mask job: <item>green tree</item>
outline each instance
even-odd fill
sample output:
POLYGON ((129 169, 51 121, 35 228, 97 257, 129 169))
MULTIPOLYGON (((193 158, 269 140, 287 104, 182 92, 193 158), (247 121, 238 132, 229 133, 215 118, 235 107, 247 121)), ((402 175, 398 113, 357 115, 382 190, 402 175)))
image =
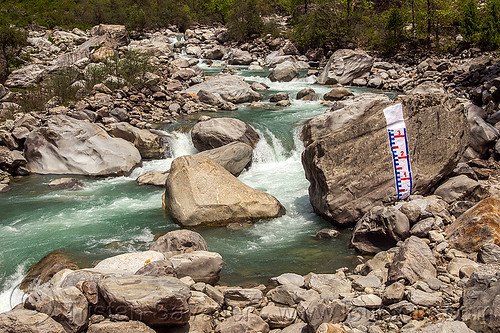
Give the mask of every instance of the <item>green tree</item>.
POLYGON ((260 35, 263 31, 264 24, 257 7, 257 0, 244 0, 237 3, 232 10, 227 24, 229 37, 238 41, 244 41, 249 39, 255 35, 260 35))
POLYGON ((483 48, 492 49, 497 49, 500 45, 500 0, 489 0, 487 4, 481 25, 480 32, 479 43, 483 48))
POLYGON ((474 39, 479 31, 480 26, 480 22, 478 8, 476 0, 466 0, 461 6, 461 15, 460 30, 464 37, 467 42, 473 42, 474 39))
POLYGON ((5 22, 0 21, 0 83, 6 82, 5 81, 10 72, 10 65, 16 56, 18 52, 22 46, 26 45, 26 36, 25 32, 15 27, 11 27, 10 25, 5 22))

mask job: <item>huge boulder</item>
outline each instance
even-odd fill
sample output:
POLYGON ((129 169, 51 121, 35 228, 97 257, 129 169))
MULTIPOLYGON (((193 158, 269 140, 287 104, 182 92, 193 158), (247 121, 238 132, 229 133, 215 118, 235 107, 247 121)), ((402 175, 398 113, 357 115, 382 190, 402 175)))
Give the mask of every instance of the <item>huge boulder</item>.
POLYGON ((128 316, 132 320, 138 320, 150 325, 182 325, 188 323, 190 316, 190 312, 188 303, 191 293, 188 287, 177 278, 169 277, 155 277, 135 275, 122 277, 109 276, 104 278, 98 283, 100 292, 107 304, 111 313, 119 314, 128 316))
POLYGON ((340 49, 333 53, 326 65, 323 71, 317 79, 317 83, 322 84, 333 84, 338 82, 342 84, 350 84, 354 79, 363 77, 369 74, 375 60, 366 53, 366 52, 359 50, 340 49))
POLYGON ((404 214, 394 207, 385 207, 377 206, 372 209, 359 220, 355 227, 351 241, 351 245, 360 252, 367 253, 376 253, 387 250, 395 246, 398 241, 406 239, 409 235, 410 224, 408 218, 404 214))
POLYGON ((500 199, 491 197, 483 200, 465 212, 454 222, 446 228, 446 239, 452 246, 463 251, 470 252, 478 251, 482 246, 488 243, 493 243, 500 246, 500 199))
POLYGON ((209 78, 204 82, 191 86, 186 92, 197 94, 201 89, 211 93, 220 95, 225 101, 233 103, 242 103, 256 101, 261 98, 260 94, 251 89, 250 85, 244 81, 241 77, 234 75, 220 75, 209 78))
POLYGON ((395 282, 402 279, 411 284, 421 280, 436 278, 436 261, 434 255, 425 241, 415 236, 411 236, 399 247, 398 251, 394 256, 393 260, 389 268, 388 275, 388 280, 391 282, 395 282))
POLYGON ((232 142, 228 144, 214 149, 202 151, 199 154, 210 158, 226 169, 228 171, 235 176, 237 176, 251 163, 252 159, 253 150, 252 146, 242 142, 232 142))
POLYGON ((113 137, 123 139, 132 143, 139 151, 143 159, 159 159, 164 157, 164 148, 162 144, 161 137, 147 130, 137 128, 125 122, 118 123, 113 123, 108 125, 108 133, 113 137))
POLYGON ((207 120, 198 122, 193 128, 191 134, 192 140, 194 145, 199 151, 203 151, 220 147, 233 142, 240 142, 253 146, 254 148, 259 139, 258 133, 249 125, 240 120, 233 118, 214 118, 207 120))
POLYGON ((285 208, 271 195, 251 188, 243 183, 214 161, 204 156, 193 155, 180 157, 174 160, 167 180, 164 198, 164 206, 175 222, 183 226, 212 225, 224 225, 228 223, 250 221, 278 217, 285 214, 285 208))
POLYGON ((129 142, 122 139, 110 137, 105 130, 97 125, 87 121, 79 120, 62 115, 57 115, 49 118, 44 126, 30 133, 25 143, 25 154, 28 162, 27 167, 32 173, 49 174, 76 174, 98 176, 114 176, 128 174, 141 163, 141 157, 139 151, 129 142))
POLYGON ((271 72, 269 76, 269 79, 274 82, 277 81, 284 82, 288 82, 290 81, 299 75, 298 69, 296 67, 293 63, 289 61, 285 61, 285 62, 278 64, 271 72))
POLYGON ((13 333, 44 333, 48 332, 55 333, 66 333, 66 332, 62 325, 57 322, 46 314, 35 311, 19 308, 6 312, 0 314, 0 332, 13 333))
POLYGON ((228 64, 233 65, 249 65, 253 60, 252 54, 250 52, 241 50, 239 49, 231 49, 230 54, 228 61, 228 64))
POLYGON ((485 270, 481 270, 478 272, 474 272, 468 280, 463 290, 463 298, 461 310, 461 318, 467 325, 470 328, 477 332, 491 333, 500 331, 500 271, 492 269, 491 271, 485 270))
MULTIPOLYGON (((302 156, 302 160, 307 178, 311 184, 309 188, 310 201, 315 211, 331 222, 342 226, 351 225, 375 205, 382 205, 382 201, 394 199, 396 195, 394 176, 394 169, 383 109, 392 103, 385 97, 365 96, 361 95, 346 103, 345 107, 313 118, 306 123, 301 135, 306 147, 302 156)), ((400 97, 398 101, 402 104, 407 130, 408 146, 412 169, 414 194, 427 194, 437 182, 452 171, 468 144, 468 130, 462 107, 455 98, 443 95, 413 95, 400 97), (441 138, 447 138, 446 144, 441 144, 441 138)))

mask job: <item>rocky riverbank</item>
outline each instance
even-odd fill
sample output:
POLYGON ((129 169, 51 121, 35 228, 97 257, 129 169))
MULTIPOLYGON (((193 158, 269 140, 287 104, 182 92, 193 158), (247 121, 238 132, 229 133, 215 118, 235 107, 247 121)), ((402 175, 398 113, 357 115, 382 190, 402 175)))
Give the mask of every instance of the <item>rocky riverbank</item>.
MULTIPOLYGON (((157 123, 172 122, 190 113, 235 110, 240 103, 286 109, 291 99, 322 100, 328 111, 307 121, 301 133, 305 148, 302 160, 310 184, 309 197, 316 212, 337 226, 354 227, 351 244, 360 253, 374 255, 370 260, 359 256, 359 265, 352 271, 343 268, 329 274, 282 274, 265 285, 240 287, 217 285, 224 258, 208 249, 201 235, 187 230, 171 232, 155 241, 149 251, 125 254, 103 260, 93 268, 77 269, 72 262, 48 256, 30 270, 23 286, 29 295, 21 306, 0 315, 0 329, 15 332, 270 332, 497 332, 500 328, 498 303, 500 270, 500 235, 498 157, 500 153, 499 62, 494 55, 471 50, 447 58, 409 59, 403 56, 381 60, 361 50, 339 50, 325 58, 319 50, 301 56, 293 44, 284 39, 258 39, 250 44, 236 45, 226 42, 224 28, 199 28, 180 34, 170 30, 139 34, 131 37, 124 27, 100 25, 89 31, 30 31, 30 63, 12 73, 0 88, 1 116, 0 151, 1 191, 6 191, 11 177, 32 173, 113 176, 128 174, 145 159, 156 159, 169 154, 163 135, 151 130, 157 123), (392 168, 382 110, 393 103, 386 95, 362 94, 355 96, 343 86, 353 85, 402 92, 396 101, 403 104, 415 182, 415 194, 403 202, 395 202, 392 168), (65 104, 53 96, 39 112, 21 112, 20 89, 35 87, 68 70, 79 74, 71 85, 78 90, 79 99, 65 104), (309 88, 292 97, 282 92, 262 101, 266 86, 255 82, 250 84, 234 73, 241 64, 258 71, 269 67, 271 82, 288 82, 302 75, 333 87, 324 97, 309 88), (110 61, 126 57, 129 51, 145 54, 151 67, 140 73, 140 88, 125 82, 126 78, 109 74, 97 83, 92 75, 110 61), (207 77, 204 69, 223 73, 207 77)), ((190 133, 194 144, 201 153, 176 159, 170 171, 143 175, 139 182, 167 186, 162 205, 181 226, 238 224, 285 215, 285 208, 275 197, 242 184, 236 177, 251 163, 253 150, 261 137, 252 127, 236 119, 201 117, 190 133)), ((335 235, 334 230, 322 234, 335 235)))

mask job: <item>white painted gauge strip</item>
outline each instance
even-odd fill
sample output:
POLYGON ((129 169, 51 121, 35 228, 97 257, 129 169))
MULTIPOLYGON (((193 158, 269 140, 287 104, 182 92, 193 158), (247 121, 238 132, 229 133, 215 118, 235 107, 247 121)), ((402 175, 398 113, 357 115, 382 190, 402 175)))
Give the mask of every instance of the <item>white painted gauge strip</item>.
POLYGON ((407 141, 406 128, 403 115, 402 104, 398 104, 385 108, 383 111, 386 119, 390 145, 393 162, 397 195, 398 200, 406 199, 411 194, 413 183, 410 162, 410 158, 408 152, 408 145, 407 141))

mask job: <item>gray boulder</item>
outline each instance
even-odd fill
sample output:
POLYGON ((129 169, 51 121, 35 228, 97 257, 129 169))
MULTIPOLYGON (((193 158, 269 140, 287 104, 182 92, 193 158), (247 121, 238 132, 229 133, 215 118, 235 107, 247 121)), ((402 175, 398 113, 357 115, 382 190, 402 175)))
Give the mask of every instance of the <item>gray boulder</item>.
POLYGON ((249 306, 257 306, 261 304, 263 300, 263 295, 261 291, 257 289, 231 288, 227 288, 229 289, 224 290, 224 299, 226 304, 233 307, 237 306, 243 308, 249 306))
POLYGON ((43 127, 30 133, 25 143, 25 154, 28 162, 27 167, 32 173, 49 174, 76 174, 98 176, 115 176, 129 174, 131 170, 142 163, 139 151, 131 143, 121 139, 110 137, 102 128, 95 124, 61 115, 51 116, 43 127))
POLYGON ((108 133, 113 137, 123 139, 134 144, 134 145, 139 151, 143 159, 159 159, 164 157, 164 148, 161 141, 161 137, 147 130, 137 128, 125 122, 109 124, 108 127, 108 133))
POLYGON ((269 79, 274 82, 277 81, 284 82, 288 82, 295 78, 299 75, 298 69, 296 68, 295 64, 289 61, 285 61, 285 62, 278 64, 271 72, 269 76, 269 79))
POLYGON ((352 290, 350 282, 342 278, 335 274, 321 274, 309 273, 305 278, 305 283, 307 288, 312 289, 322 294, 332 296, 337 298, 340 293, 350 293, 352 290))
POLYGON ((465 322, 469 328, 477 332, 491 333, 500 331, 500 273, 492 269, 491 271, 483 270, 472 274, 468 280, 463 290, 463 297, 461 309, 461 320, 465 322))
POLYGON ((183 226, 212 225, 223 225, 236 222, 245 222, 282 216, 286 211, 276 198, 267 193, 256 190, 244 184, 222 167, 212 160, 204 156, 194 155, 179 157, 173 161, 170 173, 167 179, 164 200, 164 207, 170 214, 175 222, 183 226))
POLYGON ((415 333, 475 333, 473 330, 469 329, 465 323, 461 321, 440 321, 426 326, 415 331, 415 333))
POLYGON ((199 155, 208 157, 216 162, 223 167, 228 171, 235 176, 237 176, 251 163, 252 159, 253 150, 252 146, 242 142, 232 142, 227 144, 220 147, 200 152, 199 155))
POLYGON ((47 68, 40 64, 30 64, 14 71, 9 75, 4 85, 11 88, 28 88, 33 87, 39 83, 47 72, 47 68))
POLYGON ((130 41, 130 38, 126 27, 122 25, 118 25, 100 24, 92 28, 90 32, 91 36, 106 36, 106 46, 110 47, 115 48, 128 45, 130 41))
POLYGON ((154 277, 134 275, 132 276, 123 276, 119 277, 111 276, 104 278, 99 282, 99 288, 100 292, 107 303, 111 312, 117 314, 126 315, 132 320, 138 320, 150 325, 181 325, 185 324, 189 321, 190 315, 188 300, 191 295, 190 291, 186 285, 176 278, 170 277, 154 277))
POLYGON ((333 84, 337 83, 346 84, 350 84, 355 79, 367 76, 370 72, 374 62, 373 58, 369 56, 366 52, 359 50, 340 49, 333 53, 320 76, 319 76, 316 83, 323 84, 333 84))
POLYGON ((269 324, 270 328, 281 328, 286 327, 294 323, 297 317, 297 312, 294 308, 288 307, 280 307, 273 305, 269 305, 262 308, 260 315, 265 321, 269 324))
POLYGON ((19 308, 14 309, 0 314, 0 331, 8 333, 44 333, 48 332, 55 333, 66 333, 66 331, 61 324, 60 324, 46 314, 35 311, 19 308))
POLYGON ((420 280, 424 280, 436 277, 436 260, 429 247, 423 240, 415 236, 411 236, 399 247, 398 251, 395 255, 389 268, 388 279, 391 282, 395 282, 401 279, 403 279, 409 283, 412 284, 420 280))
POLYGON ((469 120, 470 128, 470 138, 471 136, 470 144, 471 148, 472 148, 481 155, 483 156, 487 153, 489 149, 493 148, 497 140, 500 136, 499 130, 488 123, 480 117, 476 116, 469 120))
POLYGON ((145 252, 126 253, 119 255, 107 258, 101 261, 92 269, 93 271, 105 274, 119 274, 123 275, 134 274, 140 269, 146 265, 152 262, 164 260, 165 256, 161 253, 154 251, 143 251, 145 252))
POLYGON ((189 93, 193 93, 197 94, 201 89, 211 93, 220 95, 225 101, 233 103, 242 103, 260 100, 260 94, 251 89, 250 85, 244 81, 241 77, 234 75, 217 75, 219 76, 209 77, 206 81, 192 86, 186 90, 189 93))
MULTIPOLYGON (((342 226, 351 225, 376 205, 381 205, 383 201, 393 199, 396 195, 394 183, 394 170, 383 109, 391 104, 387 98, 368 95, 362 105, 355 102, 364 100, 364 95, 359 95, 345 107, 313 118, 306 123, 303 129, 302 138, 306 147, 301 158, 306 176, 310 183, 309 191, 310 201, 316 212, 333 223, 342 226), (355 152, 350 155, 344 152, 355 152)), ((461 104, 454 98, 447 96, 429 95, 400 96, 406 121, 408 144, 413 176, 413 191, 418 194, 427 194, 436 183, 451 172, 465 149, 468 141, 467 127, 461 104), (436 143, 443 137, 450 138, 444 146, 436 143)))
POLYGON ((181 230, 177 230, 171 231, 154 241, 150 249, 151 251, 155 251, 163 253, 166 257, 170 257, 176 254, 188 253, 196 251, 206 251, 208 250, 206 242, 202 236, 198 233, 190 230, 183 229, 181 230))
POLYGON ((478 261, 483 263, 490 264, 499 264, 500 262, 500 246, 497 245, 492 243, 489 243, 484 245, 479 249, 478 254, 478 261))
POLYGON ((233 65, 249 65, 253 60, 252 54, 250 52, 241 50, 239 49, 231 49, 228 61, 228 64, 233 65))
POLYGON ((52 189, 58 190, 61 189, 70 189, 83 186, 83 183, 78 180, 74 178, 60 178, 52 181, 48 183, 48 186, 52 189))
POLYGON ((346 318, 348 313, 348 309, 346 305, 339 300, 334 300, 330 302, 322 300, 315 300, 311 301, 307 301, 301 302, 297 310, 301 314, 301 318, 307 323, 314 333, 320 325, 325 322, 336 323, 342 322, 346 318))
POLYGON ((409 235, 410 224, 408 219, 405 214, 393 207, 385 207, 377 206, 372 209, 359 220, 355 226, 351 240, 351 244, 354 248, 363 253, 376 253, 387 250, 395 246, 397 242, 406 239, 409 235))
POLYGON ((77 287, 68 287, 66 288, 44 288, 38 289, 29 295, 24 304, 25 308, 47 314, 62 325, 67 332, 80 332, 88 327, 88 303, 87 299, 77 287))
POLYGON ((351 91, 344 87, 338 87, 334 88, 323 96, 324 100, 331 101, 336 101, 341 100, 349 96, 352 96, 353 94, 351 91))

